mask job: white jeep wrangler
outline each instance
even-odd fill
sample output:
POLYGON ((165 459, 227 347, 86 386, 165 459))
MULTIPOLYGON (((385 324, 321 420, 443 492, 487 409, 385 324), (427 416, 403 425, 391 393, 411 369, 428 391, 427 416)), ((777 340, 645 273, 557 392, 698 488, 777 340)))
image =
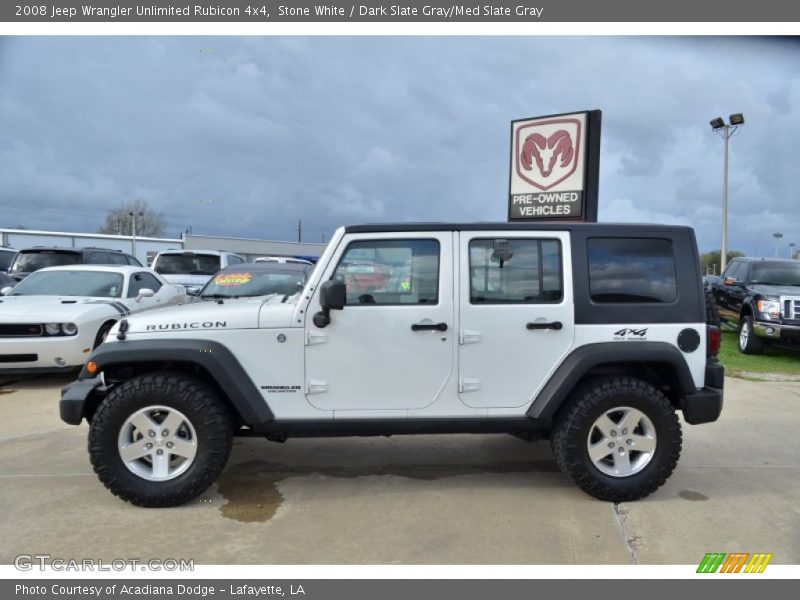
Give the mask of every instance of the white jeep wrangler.
POLYGON ((218 300, 156 311, 123 319, 90 358, 77 381, 62 390, 61 419, 72 424, 89 421, 89 453, 98 478, 117 496, 140 506, 173 506, 199 496, 223 471, 235 435, 261 435, 278 442, 290 437, 455 433, 508 433, 530 440, 550 438, 557 465, 588 493, 602 500, 627 501, 647 496, 664 483, 678 463, 682 436, 677 410, 690 425, 717 420, 722 408, 723 368, 716 360, 720 330, 707 324, 697 248, 691 228, 650 225, 574 224, 436 224, 357 225, 337 230, 304 289, 292 296, 218 300))

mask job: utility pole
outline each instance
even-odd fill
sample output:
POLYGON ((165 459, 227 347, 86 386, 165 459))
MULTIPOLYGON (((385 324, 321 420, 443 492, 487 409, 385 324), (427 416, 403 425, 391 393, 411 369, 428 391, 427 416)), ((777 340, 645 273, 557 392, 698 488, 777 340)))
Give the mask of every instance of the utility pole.
POLYGON ((302 242, 302 219, 299 219, 298 222, 297 232, 298 234, 298 243, 302 242))
MULTIPOLYGON (((132 244, 132 255, 136 258, 136 219, 137 213, 133 211, 128 213, 132 220, 132 234, 131 238, 132 244)), ((138 210, 138 216, 143 218, 143 212, 138 210)))

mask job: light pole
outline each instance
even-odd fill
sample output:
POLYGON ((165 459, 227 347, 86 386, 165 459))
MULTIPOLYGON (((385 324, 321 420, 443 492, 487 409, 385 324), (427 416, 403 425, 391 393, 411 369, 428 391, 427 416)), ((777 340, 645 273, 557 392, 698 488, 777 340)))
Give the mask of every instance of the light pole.
POLYGON ((773 234, 773 238, 774 236, 776 240, 775 251, 775 257, 778 258, 779 256, 779 240, 783 237, 783 233, 777 232, 773 234))
MULTIPOLYGON (((133 211, 128 213, 132 220, 132 255, 136 258, 136 221, 137 213, 133 211)), ((143 217, 143 211, 138 211, 138 215, 140 218, 143 217)))
POLYGON ((727 249, 728 251, 727 236, 728 188, 728 167, 729 141, 739 127, 744 124, 744 118, 742 113, 738 113, 729 115, 729 124, 726 124, 722 118, 718 117, 710 121, 711 126, 713 131, 719 133, 724 140, 724 162, 723 185, 722 229, 721 254, 721 258, 720 273, 723 273, 727 264, 727 249))
POLYGON ((794 242, 788 244, 789 248, 789 258, 792 259, 794 258, 794 248, 796 245, 796 243, 792 243, 794 242))

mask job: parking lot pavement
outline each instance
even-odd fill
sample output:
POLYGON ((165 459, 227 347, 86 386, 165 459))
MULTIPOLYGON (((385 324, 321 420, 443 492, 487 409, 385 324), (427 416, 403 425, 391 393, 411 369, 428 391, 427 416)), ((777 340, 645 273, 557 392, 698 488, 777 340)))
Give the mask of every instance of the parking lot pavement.
POLYGON ((365 564, 423 564, 698 563, 706 552, 772 552, 774 563, 800 563, 800 457, 797 427, 800 422, 800 383, 758 383, 728 378, 723 418, 716 424, 684 428, 684 452, 676 471, 664 487, 646 500, 616 505, 591 499, 557 471, 546 442, 530 444, 505 435, 414 436, 387 438, 291 440, 281 445, 257 439, 236 439, 233 455, 220 480, 196 502, 173 509, 142 509, 122 502, 105 490, 91 471, 86 449, 87 426, 69 427, 58 419, 59 391, 66 379, 44 377, 0 386, 0 563, 9 564, 17 554, 47 553, 59 558, 185 558, 200 564, 365 564))

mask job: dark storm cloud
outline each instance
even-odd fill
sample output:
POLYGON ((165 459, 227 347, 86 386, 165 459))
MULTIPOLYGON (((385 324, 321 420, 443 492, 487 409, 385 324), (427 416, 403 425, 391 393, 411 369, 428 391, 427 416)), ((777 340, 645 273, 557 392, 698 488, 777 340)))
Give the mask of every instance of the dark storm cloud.
POLYGON ((718 246, 723 142, 707 126, 712 117, 742 111, 748 123, 731 142, 731 248, 769 253, 773 230, 800 239, 796 177, 796 143, 800 122, 800 46, 794 40, 746 38, 581 38, 577 37, 429 38, 319 37, 13 38, 0 41, 0 225, 95 231, 109 206, 134 197, 146 199, 165 213, 172 236, 192 224, 195 233, 292 239, 298 217, 303 219, 306 240, 317 240, 343 223, 396 220, 505 220, 508 175, 508 132, 510 119, 588 108, 604 110, 600 219, 686 223, 696 227, 702 248, 718 246))

